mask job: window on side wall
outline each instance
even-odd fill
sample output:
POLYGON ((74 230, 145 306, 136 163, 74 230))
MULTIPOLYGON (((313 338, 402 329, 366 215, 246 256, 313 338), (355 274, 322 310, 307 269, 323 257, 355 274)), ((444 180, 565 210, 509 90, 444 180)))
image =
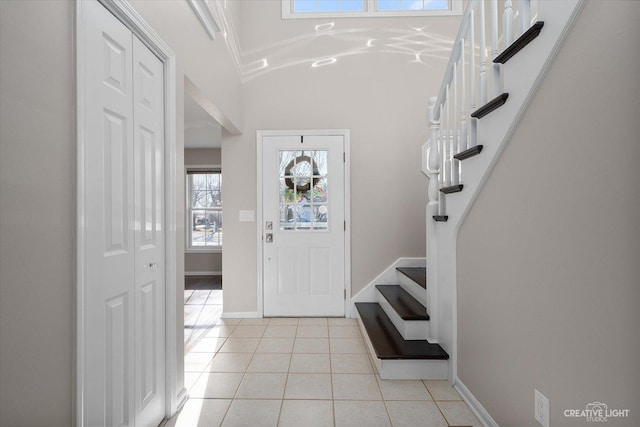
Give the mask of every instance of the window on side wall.
POLYGON ((223 228, 222 213, 222 173, 220 168, 193 168, 187 167, 187 211, 186 218, 187 250, 193 252, 205 252, 218 251, 222 249, 223 228))
POLYGON ((463 5, 461 0, 282 0, 282 18, 366 17, 401 16, 455 15, 462 14, 463 5))

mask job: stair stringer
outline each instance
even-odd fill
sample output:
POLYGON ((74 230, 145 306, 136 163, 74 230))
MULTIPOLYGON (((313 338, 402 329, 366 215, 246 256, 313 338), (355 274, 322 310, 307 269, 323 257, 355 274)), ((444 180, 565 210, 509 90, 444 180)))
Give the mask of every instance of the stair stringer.
MULTIPOLYGON (((545 21, 545 26, 540 36, 506 64, 502 65, 504 80, 504 92, 509 92, 509 99, 503 106, 478 121, 478 143, 484 146, 481 154, 463 162, 463 177, 464 191, 446 196, 446 213, 449 217, 447 222, 435 222, 431 216, 438 215, 437 201, 430 201, 426 208, 427 268, 428 296, 431 304, 428 308, 431 318, 431 339, 438 342, 451 357, 448 376, 452 384, 457 383, 457 325, 456 276, 457 272, 456 245, 460 228, 525 113, 527 108, 545 77, 584 5, 586 0, 569 0, 560 2, 538 2, 538 19, 545 21)), ((423 149, 423 170, 426 171, 428 142, 423 149)))

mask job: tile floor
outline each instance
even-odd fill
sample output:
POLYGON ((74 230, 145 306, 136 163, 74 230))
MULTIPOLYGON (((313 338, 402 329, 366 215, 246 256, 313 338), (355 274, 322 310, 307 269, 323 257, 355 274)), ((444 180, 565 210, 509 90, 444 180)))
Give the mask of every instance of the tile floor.
POLYGON ((222 313, 223 294, 222 287, 222 276, 185 276, 184 304, 185 322, 184 337, 185 353, 190 352, 193 348, 211 328, 215 326, 219 320, 222 313))
POLYGON ((325 426, 347 426, 360 427, 389 426, 400 427, 481 426, 479 422, 447 381, 403 381, 382 380, 376 375, 355 319, 321 318, 274 318, 270 319, 221 319, 212 327, 206 328, 206 334, 185 354, 185 381, 190 397, 181 412, 165 424, 170 427, 221 426, 291 426, 302 427, 325 426))

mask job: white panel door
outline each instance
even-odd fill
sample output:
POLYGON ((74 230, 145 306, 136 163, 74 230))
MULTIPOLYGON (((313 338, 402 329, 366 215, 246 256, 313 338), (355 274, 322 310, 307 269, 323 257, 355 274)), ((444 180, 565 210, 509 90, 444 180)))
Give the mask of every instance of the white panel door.
POLYGON ((163 135, 163 96, 162 65, 125 26, 96 1, 85 1, 80 4, 85 17, 82 35, 86 40, 83 64, 85 78, 83 88, 85 97, 83 136, 80 167, 84 188, 80 196, 84 209, 81 226, 85 229, 83 283, 82 371, 84 375, 82 386, 83 426, 157 426, 164 416, 165 361, 164 356, 164 296, 163 135))
POLYGON ((263 291, 265 316, 344 316, 345 262, 344 136, 298 136, 264 136, 262 140, 263 228, 263 291))
POLYGON ((164 195, 164 110, 163 87, 163 64, 134 36, 133 43, 134 128, 135 222, 135 366, 135 426, 156 426, 164 419, 165 391, 165 302, 164 195))

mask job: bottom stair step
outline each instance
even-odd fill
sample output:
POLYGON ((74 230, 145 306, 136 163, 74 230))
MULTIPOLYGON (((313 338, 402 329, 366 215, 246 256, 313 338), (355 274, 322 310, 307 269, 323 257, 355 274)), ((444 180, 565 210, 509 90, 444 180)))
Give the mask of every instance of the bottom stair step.
POLYGON ((359 313, 362 323, 378 359, 429 360, 446 360, 450 357, 439 344, 432 344, 425 340, 404 340, 384 311, 380 305, 376 303, 356 303, 355 305, 359 313))
POLYGON ((449 370, 449 355, 437 344, 432 344, 425 340, 404 340, 380 305, 376 303, 355 303, 359 315, 358 322, 373 362, 381 379, 413 380, 422 379, 447 379, 449 370))

